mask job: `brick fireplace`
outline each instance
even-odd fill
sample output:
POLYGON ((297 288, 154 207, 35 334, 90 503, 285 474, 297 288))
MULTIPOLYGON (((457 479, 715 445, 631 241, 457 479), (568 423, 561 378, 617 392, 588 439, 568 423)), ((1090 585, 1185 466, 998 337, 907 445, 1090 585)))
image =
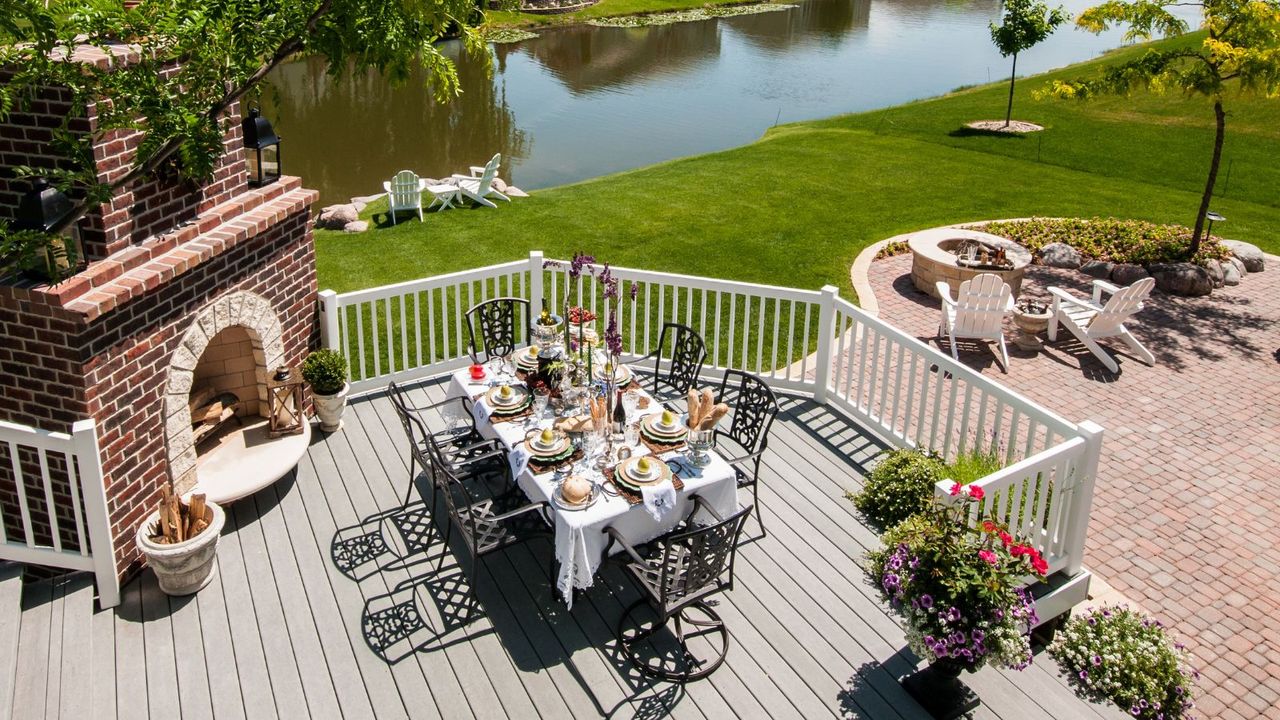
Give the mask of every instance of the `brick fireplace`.
MULTIPOLYGON (((138 566, 133 531, 156 504, 162 486, 171 478, 183 489, 197 482, 201 447, 197 447, 191 404, 193 393, 209 388, 235 400, 235 424, 251 425, 265 415, 265 373, 279 365, 296 365, 317 341, 315 264, 309 208, 317 195, 292 177, 258 189, 247 185, 238 106, 226 114, 225 154, 210 181, 200 186, 166 175, 125 188, 80 222, 88 264, 76 276, 53 287, 13 278, 0 281, 0 419, 65 432, 75 420, 91 417, 97 422, 117 571, 125 576, 138 566)), ((54 167, 61 161, 46 150, 51 131, 70 110, 67 92, 51 88, 0 123, 0 217, 10 216, 28 182, 13 179, 12 166, 54 167)), ((118 131, 94 141, 93 154, 100 179, 107 181, 128 170, 140 136, 118 131)), ((95 122, 92 108, 74 130, 89 133, 95 122)), ((80 61, 105 62, 98 51, 82 51, 80 61)), ((9 499, 0 497, 6 517, 14 517, 9 499)))

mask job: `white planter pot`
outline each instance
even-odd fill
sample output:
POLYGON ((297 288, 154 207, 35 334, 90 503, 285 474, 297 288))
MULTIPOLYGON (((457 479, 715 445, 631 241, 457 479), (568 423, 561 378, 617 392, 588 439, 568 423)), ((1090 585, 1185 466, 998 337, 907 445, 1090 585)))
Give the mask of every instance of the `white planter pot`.
POLYGON ((312 398, 316 415, 320 422, 321 430, 325 432, 334 432, 340 429, 346 406, 346 399, 350 389, 350 384, 346 383, 338 393, 331 395, 323 395, 313 392, 312 398))
POLYGON ((158 513, 152 512, 137 531, 136 542, 156 576, 160 589, 168 595, 190 595, 207 585, 216 572, 216 550, 225 519, 223 510, 214 502, 206 502, 210 525, 194 537, 178 544, 159 544, 151 541, 150 536, 159 519, 158 513))

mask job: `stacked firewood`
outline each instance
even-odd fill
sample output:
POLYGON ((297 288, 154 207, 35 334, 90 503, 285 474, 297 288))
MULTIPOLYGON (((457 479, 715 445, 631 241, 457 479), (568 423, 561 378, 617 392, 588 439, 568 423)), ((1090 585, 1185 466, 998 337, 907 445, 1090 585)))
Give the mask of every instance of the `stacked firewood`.
POLYGON ((188 501, 184 501, 165 485, 158 512, 159 521, 151 538, 153 542, 164 544, 174 544, 182 542, 195 536, 208 527, 206 496, 202 493, 193 493, 188 501))
POLYGON ((189 400, 189 408, 192 420, 193 442, 198 445, 226 423, 235 419, 240 404, 238 397, 231 393, 218 393, 210 388, 194 391, 189 400))

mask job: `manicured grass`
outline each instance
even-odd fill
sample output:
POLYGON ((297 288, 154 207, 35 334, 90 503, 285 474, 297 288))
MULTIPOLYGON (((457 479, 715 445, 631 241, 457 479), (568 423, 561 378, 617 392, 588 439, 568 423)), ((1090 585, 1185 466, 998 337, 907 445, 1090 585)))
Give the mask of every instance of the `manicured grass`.
POLYGON ((523 27, 532 28, 558 26, 582 23, 598 18, 658 13, 712 6, 744 4, 744 0, 602 0, 597 4, 575 12, 555 15, 545 15, 514 11, 487 11, 486 16, 488 24, 497 27, 523 27))
MULTIPOLYGON (((316 233, 320 285, 340 292, 521 258, 534 248, 560 258, 582 249, 618 265, 815 289, 830 282, 850 296, 849 266, 863 246, 898 233, 944 224, 1019 216, 1113 216, 1167 223, 1192 222, 1212 140, 1211 119, 1202 102, 1143 94, 1086 105, 1056 101, 1035 102, 1029 95, 1051 75, 1020 82, 1015 115, 1047 126, 1042 138, 1013 139, 951 134, 966 120, 998 117, 1005 87, 997 84, 883 111, 778 127, 755 144, 535 193, 495 209, 451 210, 362 234, 316 233), (1037 143, 1044 143, 1038 163, 1034 152, 1037 143)), ((1218 233, 1256 243, 1273 253, 1280 250, 1280 169, 1270 163, 1280 152, 1280 104, 1273 101, 1232 101, 1227 150, 1235 161, 1229 188, 1213 207, 1230 219, 1218 233)), ((384 208, 374 205, 367 212, 383 220, 384 208)), ((1091 68, 1075 67, 1059 75, 1074 75, 1091 68)))

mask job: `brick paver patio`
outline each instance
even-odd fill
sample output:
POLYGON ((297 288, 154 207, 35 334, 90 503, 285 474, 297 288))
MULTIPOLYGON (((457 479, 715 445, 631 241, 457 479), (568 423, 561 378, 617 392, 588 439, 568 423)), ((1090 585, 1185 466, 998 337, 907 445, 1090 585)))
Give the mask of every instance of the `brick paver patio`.
MULTIPOLYGON (((1188 299, 1154 293, 1132 330, 1158 359, 1155 368, 1119 351, 1120 373, 1112 374, 1064 330, 1057 343, 1038 356, 1018 349, 1011 341, 1017 332, 1009 322, 1006 332, 1012 359, 1008 375, 1003 374, 987 346, 960 341, 961 360, 1073 420, 1094 419, 1106 428, 1103 462, 1087 548, 1087 565, 1121 593, 1174 627, 1192 649, 1202 676, 1201 718, 1280 718, 1280 483, 1280 263, 1270 257, 1268 271, 1249 275, 1239 287, 1215 290, 1211 297, 1188 299)), ((873 262, 869 276, 883 318, 949 353, 947 343, 936 338, 938 302, 914 289, 910 277, 910 254, 873 262)), ((1022 294, 1045 298, 1051 284, 1087 293, 1090 279, 1076 272, 1032 266, 1022 294)), ((1103 341, 1108 349, 1123 348, 1123 344, 1103 341)))

